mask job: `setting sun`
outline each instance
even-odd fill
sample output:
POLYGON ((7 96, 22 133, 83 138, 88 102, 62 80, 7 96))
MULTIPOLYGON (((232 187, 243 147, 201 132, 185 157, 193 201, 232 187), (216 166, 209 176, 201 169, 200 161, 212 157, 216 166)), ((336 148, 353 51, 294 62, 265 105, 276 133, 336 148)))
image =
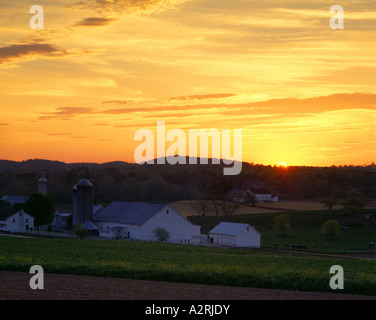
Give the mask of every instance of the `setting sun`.
POLYGON ((285 162, 281 162, 277 164, 279 165, 277 166, 287 168, 288 166, 285 162))

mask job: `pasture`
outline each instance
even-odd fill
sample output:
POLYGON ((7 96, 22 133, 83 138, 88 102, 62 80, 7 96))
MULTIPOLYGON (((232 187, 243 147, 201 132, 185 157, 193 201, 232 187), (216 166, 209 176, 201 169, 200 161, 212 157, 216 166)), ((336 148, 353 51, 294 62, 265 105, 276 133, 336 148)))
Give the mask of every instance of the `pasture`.
MULTIPOLYGON (((369 242, 376 242, 376 222, 372 219, 367 218, 366 214, 370 214, 376 217, 376 213, 375 209, 364 209, 360 211, 363 215, 357 216, 340 209, 335 210, 319 210, 291 211, 285 212, 281 211, 258 214, 234 214, 226 218, 227 221, 243 223, 247 223, 255 227, 257 231, 261 233, 261 243, 263 247, 284 249, 291 245, 306 246, 308 252, 325 253, 371 253, 376 251, 369 249, 369 242), (346 230, 344 227, 333 239, 329 239, 320 233, 320 228, 326 221, 331 219, 339 221, 341 225, 349 226, 346 230), (274 227, 275 217, 283 213, 288 217, 290 228, 286 235, 282 237, 274 227)), ((210 231, 218 222, 217 216, 208 216, 206 219, 207 231, 210 231)), ((189 218, 193 223, 203 226, 203 217, 193 216, 189 218)))
POLYGON ((198 247, 147 242, 94 240, 28 238, 0 237, 0 270, 11 271, 29 271, 31 265, 37 264, 41 265, 46 273, 53 273, 83 275, 177 282, 221 285, 326 292, 333 292, 329 286, 329 281, 332 275, 328 272, 332 265, 340 265, 344 268, 345 289, 340 292, 353 294, 376 295, 376 286, 375 261, 368 259, 348 258, 336 256, 296 256, 285 254, 266 253, 259 250, 244 250, 198 247))

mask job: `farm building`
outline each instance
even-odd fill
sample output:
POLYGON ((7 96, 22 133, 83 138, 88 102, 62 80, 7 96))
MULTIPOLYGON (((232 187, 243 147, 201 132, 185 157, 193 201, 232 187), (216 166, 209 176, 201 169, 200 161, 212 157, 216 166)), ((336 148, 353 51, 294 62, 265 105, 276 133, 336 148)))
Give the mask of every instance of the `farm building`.
POLYGON ((232 201, 240 203, 244 203, 245 201, 245 191, 236 188, 231 190, 227 193, 227 197, 231 199, 232 201))
POLYGON ((277 196, 273 196, 271 192, 269 190, 262 188, 255 188, 251 190, 246 190, 249 191, 255 195, 256 199, 259 203, 268 202, 278 202, 278 198, 277 196))
POLYGON ((15 212, 11 209, 0 209, 0 231, 13 232, 29 232, 34 230, 34 217, 33 217, 22 210, 15 212))
POLYGON ((210 242, 221 246, 238 247, 246 247, 259 248, 261 244, 261 234, 251 226, 249 224, 237 223, 225 222, 221 222, 209 232, 210 242))
POLYGON ((200 227, 193 224, 169 206, 164 204, 132 203, 134 202, 113 202, 108 206, 99 210, 93 217, 93 221, 97 228, 100 236, 108 238, 126 238, 135 240, 152 241, 158 241, 153 231, 158 227, 166 229, 170 235, 166 242, 175 243, 198 245, 200 241, 200 227))
POLYGON ((3 196, 0 200, 6 201, 7 202, 12 206, 16 204, 22 204, 26 202, 29 198, 29 196, 3 196))
POLYGON ((240 203, 245 203, 246 193, 249 192, 255 195, 256 200, 260 203, 269 202, 278 202, 278 196, 273 196, 271 192, 269 190, 260 188, 254 188, 252 189, 242 190, 238 189, 234 189, 230 190, 227 194, 227 197, 231 199, 232 201, 240 203))

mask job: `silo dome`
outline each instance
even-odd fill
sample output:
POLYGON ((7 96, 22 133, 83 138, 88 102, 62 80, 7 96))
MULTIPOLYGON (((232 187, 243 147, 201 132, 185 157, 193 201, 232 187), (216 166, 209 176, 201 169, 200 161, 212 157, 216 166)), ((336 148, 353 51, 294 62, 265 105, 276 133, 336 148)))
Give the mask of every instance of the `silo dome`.
POLYGON ((47 179, 43 177, 42 176, 39 180, 39 182, 47 182, 47 179))
POLYGON ((77 184, 76 186, 79 187, 93 187, 93 186, 89 180, 85 179, 81 179, 77 184))

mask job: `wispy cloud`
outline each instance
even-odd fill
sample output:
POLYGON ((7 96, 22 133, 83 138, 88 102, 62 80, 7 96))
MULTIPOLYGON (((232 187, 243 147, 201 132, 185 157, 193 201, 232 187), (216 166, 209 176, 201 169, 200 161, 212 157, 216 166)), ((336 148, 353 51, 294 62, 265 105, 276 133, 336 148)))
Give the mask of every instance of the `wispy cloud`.
POLYGON ((116 13, 141 14, 148 14, 165 11, 165 10, 173 8, 182 3, 189 1, 190 0, 110 0, 112 1, 104 0, 87 0, 83 1, 78 1, 74 7, 82 9, 85 8, 93 8, 96 12, 109 14, 116 13))
POLYGON ((103 104, 127 104, 131 102, 132 101, 120 100, 111 100, 109 101, 102 101, 103 104))
POLYGON ((88 114, 93 113, 94 110, 92 108, 80 107, 62 107, 55 109, 55 111, 46 113, 38 118, 38 120, 48 120, 55 119, 68 120, 75 116, 84 114, 88 114))
POLYGON ((220 94, 212 94, 196 95, 184 96, 174 97, 170 97, 169 100, 187 101, 202 100, 219 99, 228 98, 236 96, 235 94, 231 94, 224 93, 220 94))
POLYGON ((88 17, 76 23, 75 26, 92 27, 105 26, 109 24, 114 21, 116 20, 114 19, 105 18, 99 17, 88 17))
POLYGON ((29 43, 25 44, 14 44, 4 47, 0 47, 0 64, 8 62, 13 62, 19 60, 27 60, 36 59, 41 56, 48 57, 59 57, 69 55, 68 51, 60 49, 53 45, 46 43, 29 43))
POLYGON ((73 134, 71 133, 52 133, 48 134, 48 136, 69 136, 73 134))

